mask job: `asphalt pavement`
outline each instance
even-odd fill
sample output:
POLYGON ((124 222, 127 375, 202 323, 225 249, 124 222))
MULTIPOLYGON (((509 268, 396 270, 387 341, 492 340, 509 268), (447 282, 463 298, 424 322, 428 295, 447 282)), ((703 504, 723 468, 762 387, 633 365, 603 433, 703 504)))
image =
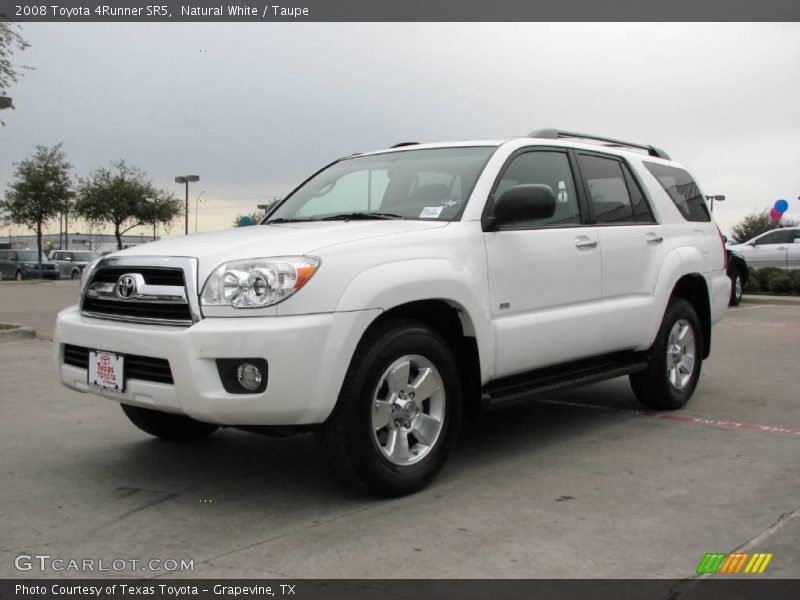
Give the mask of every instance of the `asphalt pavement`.
POLYGON ((38 284, 0 283, 0 320, 34 326, 41 339, 0 343, 0 457, 0 577, 223 577, 608 578, 692 577, 706 552, 772 552, 774 556, 761 577, 800 578, 800 306, 758 301, 731 310, 713 332, 712 351, 694 398, 683 411, 657 414, 641 410, 624 379, 550 395, 466 421, 456 450, 439 478, 428 489, 406 498, 378 501, 356 495, 335 482, 324 469, 310 435, 277 439, 226 429, 201 442, 171 444, 150 438, 130 424, 115 403, 62 388, 56 380, 49 337, 57 310, 76 301, 77 283, 67 281, 38 284), (122 570, 78 571, 35 563, 28 571, 18 557, 43 555, 67 560, 118 560, 122 570), (176 572, 153 560, 191 561, 191 569, 176 572))

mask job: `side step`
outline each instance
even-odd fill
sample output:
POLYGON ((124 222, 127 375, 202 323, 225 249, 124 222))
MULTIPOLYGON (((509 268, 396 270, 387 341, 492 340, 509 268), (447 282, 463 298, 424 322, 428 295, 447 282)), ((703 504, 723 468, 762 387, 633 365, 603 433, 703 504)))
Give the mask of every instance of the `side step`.
POLYGON ((518 402, 530 396, 567 388, 591 384, 644 370, 648 365, 646 353, 640 352, 623 352, 554 366, 504 378, 490 383, 482 389, 481 404, 484 409, 518 402))

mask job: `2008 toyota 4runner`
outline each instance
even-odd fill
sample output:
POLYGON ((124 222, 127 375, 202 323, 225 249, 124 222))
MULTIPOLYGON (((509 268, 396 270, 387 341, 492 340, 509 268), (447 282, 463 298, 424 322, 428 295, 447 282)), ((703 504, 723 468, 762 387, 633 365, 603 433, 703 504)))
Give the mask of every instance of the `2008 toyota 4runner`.
POLYGON ((165 240, 109 255, 85 268, 78 305, 60 312, 55 333, 57 369, 63 385, 117 401, 135 426, 160 438, 185 440, 204 437, 224 425, 251 429, 314 430, 323 453, 341 479, 371 494, 390 496, 416 491, 436 477, 455 441, 463 414, 557 388, 628 375, 636 398, 652 409, 678 409, 691 398, 710 348, 712 324, 722 317, 730 294, 723 244, 698 187, 687 171, 656 147, 548 129, 515 140, 403 145, 337 160, 307 179, 255 226, 165 240))

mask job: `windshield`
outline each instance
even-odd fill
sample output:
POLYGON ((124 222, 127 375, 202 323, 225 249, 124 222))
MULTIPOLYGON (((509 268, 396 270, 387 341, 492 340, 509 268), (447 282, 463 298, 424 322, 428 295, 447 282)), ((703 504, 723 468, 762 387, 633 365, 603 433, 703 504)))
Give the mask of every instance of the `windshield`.
POLYGON ((458 219, 473 188, 487 161, 496 148, 492 146, 481 146, 402 151, 355 157, 342 160, 321 171, 293 192, 266 222, 274 222, 370 218, 394 218, 448 221, 458 219))
MULTIPOLYGON (((17 261, 38 261, 37 252, 35 251, 17 251, 17 261)), ((47 260, 47 256, 43 254, 42 256, 42 260, 47 260)))

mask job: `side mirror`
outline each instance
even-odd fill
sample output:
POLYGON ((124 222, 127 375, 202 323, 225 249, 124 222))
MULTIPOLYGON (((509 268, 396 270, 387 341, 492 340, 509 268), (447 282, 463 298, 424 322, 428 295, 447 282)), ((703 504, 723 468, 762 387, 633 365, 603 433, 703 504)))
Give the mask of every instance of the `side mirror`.
POLYGON ((484 219, 483 228, 485 232, 495 230, 502 224, 524 219, 528 220, 543 219, 552 217, 555 211, 556 203, 556 195, 550 186, 542 184, 521 184, 506 190, 495 202, 493 213, 484 219))

